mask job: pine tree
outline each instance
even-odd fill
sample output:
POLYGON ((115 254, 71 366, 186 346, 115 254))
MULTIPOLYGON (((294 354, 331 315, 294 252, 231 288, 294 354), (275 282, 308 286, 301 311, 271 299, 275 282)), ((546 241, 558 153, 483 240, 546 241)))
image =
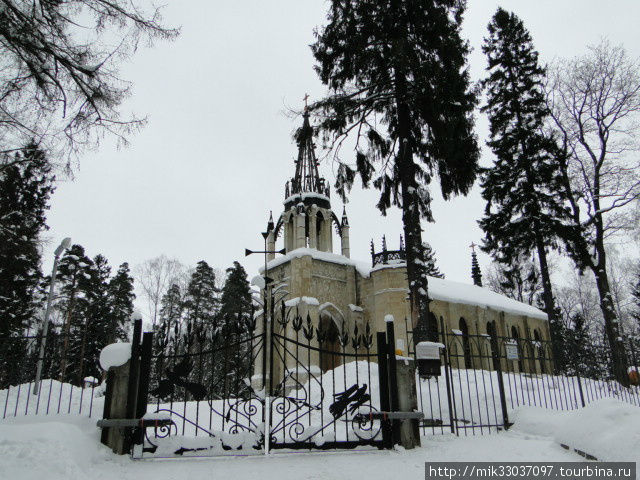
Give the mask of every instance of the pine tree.
POLYGON ((518 17, 499 8, 489 25, 489 36, 484 40, 483 51, 487 55, 489 76, 482 82, 487 91, 487 103, 481 110, 487 113, 490 121, 490 139, 487 143, 496 156, 495 164, 482 177, 482 194, 487 203, 484 217, 479 223, 486 235, 484 249, 502 263, 509 264, 520 255, 537 252, 542 280, 545 309, 550 319, 554 320, 555 308, 547 259, 547 248, 557 248, 557 239, 569 235, 569 212, 565 205, 560 167, 558 160, 559 149, 553 138, 543 132, 543 128, 549 116, 543 92, 545 71, 538 63, 538 55, 528 32, 518 17))
POLYGON ((63 336, 60 357, 60 381, 67 381, 75 378, 72 372, 66 372, 69 364, 77 360, 77 355, 73 356, 72 345, 76 351, 81 343, 82 332, 87 303, 85 294, 88 289, 87 285, 92 279, 92 260, 86 256, 84 248, 76 244, 71 247, 60 260, 57 280, 61 299, 56 308, 60 311, 63 322, 62 331, 63 336))
POLYGON ((110 341, 111 311, 108 283, 111 269, 106 258, 100 254, 95 256, 89 268, 91 278, 85 278, 87 282, 82 282, 81 300, 76 311, 80 314, 73 317, 79 321, 78 328, 80 335, 72 339, 73 343, 81 342, 72 351, 77 354, 77 361, 75 365, 77 369, 77 384, 81 385, 86 376, 98 377, 100 373, 98 369, 98 360, 100 352, 110 341))
POLYGON ((218 289, 215 284, 215 272, 205 261, 199 261, 188 285, 184 301, 185 317, 184 345, 185 351, 190 352, 197 346, 204 347, 205 338, 210 338, 214 333, 218 333, 219 327, 216 320, 219 306, 218 289))
POLYGON ((134 293, 134 281, 130 274, 129 264, 125 262, 120 265, 116 274, 109 282, 109 307, 110 323, 108 333, 109 343, 113 343, 117 340, 127 340, 128 332, 129 321, 134 309, 133 301, 137 298, 134 293))
POLYGON ((483 287, 482 280, 482 275, 479 263, 478 262, 477 255, 474 248, 472 251, 472 263, 471 274, 474 286, 483 287))
POLYGON ((493 269, 489 274, 488 278, 489 288, 514 300, 534 306, 545 308, 541 304, 542 299, 541 290, 541 284, 539 270, 533 261, 521 256, 513 260, 511 264, 505 265, 498 263, 493 263, 493 269))
POLYGON ((0 320, 0 337, 23 334, 25 329, 32 322, 37 305, 37 290, 42 279, 39 243, 41 233, 48 229, 45 216, 50 196, 54 190, 52 168, 45 154, 33 144, 29 144, 22 152, 15 154, 14 162, 0 172, 0 320))
POLYGON ((381 192, 377 206, 383 214, 392 205, 402 208, 412 320, 417 336, 427 336, 429 313, 428 282, 423 255, 420 218, 432 221, 431 196, 428 187, 434 176, 438 177, 444 198, 469 191, 476 177, 479 152, 473 130, 473 109, 476 102, 475 94, 471 91, 466 62, 469 47, 460 37, 462 18, 467 2, 444 0, 332 0, 326 27, 317 33, 317 42, 311 47, 318 64, 316 68, 322 82, 330 88, 329 96, 313 105, 312 109, 319 110, 323 119, 318 127, 339 151, 340 140, 352 131, 358 134, 355 169, 344 163, 339 165, 336 188, 344 196, 349 191, 357 173, 367 189, 373 178, 373 186, 381 192))
POLYGON ((439 278, 444 279, 445 275, 441 272, 436 264, 436 260, 435 253, 431 246, 428 242, 423 242, 423 256, 425 264, 426 274, 431 277, 439 278))
POLYGON ((226 270, 227 275, 220 299, 219 323, 224 343, 228 346, 232 346, 226 353, 227 363, 229 367, 227 374, 227 386, 233 395, 241 397, 247 388, 244 380, 250 377, 252 364, 251 342, 246 341, 248 332, 247 327, 248 323, 251 319, 252 312, 250 287, 245 269, 235 260, 233 266, 226 270))
POLYGON ((161 300, 161 306, 159 314, 159 322, 156 324, 154 332, 155 350, 161 353, 169 354, 172 351, 177 353, 177 347, 176 340, 180 338, 182 319, 184 306, 181 289, 177 284, 172 284, 163 296, 161 300))

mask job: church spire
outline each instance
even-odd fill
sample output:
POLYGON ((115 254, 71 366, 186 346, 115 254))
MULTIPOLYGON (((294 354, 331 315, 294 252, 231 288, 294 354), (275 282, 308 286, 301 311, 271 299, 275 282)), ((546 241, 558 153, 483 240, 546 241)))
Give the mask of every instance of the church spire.
POLYGON ((472 242, 473 243, 469 246, 472 250, 472 267, 471 272, 474 285, 482 287, 483 286, 482 281, 482 275, 480 267, 478 262, 477 255, 475 250, 476 244, 472 242))
POLYGON ((304 193, 314 193, 322 195, 329 196, 329 189, 324 178, 320 177, 318 170, 318 162, 315 153, 315 147, 313 141, 313 128, 310 124, 308 110, 306 106, 303 115, 303 126, 297 130, 295 137, 298 147, 298 155, 294 165, 296 165, 295 176, 291 179, 290 186, 287 183, 286 192, 286 197, 304 193))

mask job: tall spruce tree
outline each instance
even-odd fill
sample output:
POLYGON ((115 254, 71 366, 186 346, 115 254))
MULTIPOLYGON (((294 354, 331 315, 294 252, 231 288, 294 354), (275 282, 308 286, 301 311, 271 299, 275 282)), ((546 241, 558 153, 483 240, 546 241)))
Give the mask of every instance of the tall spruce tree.
POLYGON ((81 342, 77 339, 82 336, 82 327, 86 310, 86 300, 87 285, 92 279, 92 269, 93 263, 91 259, 85 255, 85 249, 81 246, 74 243, 61 259, 59 264, 57 282, 59 286, 60 300, 56 306, 62 317, 62 337, 60 356, 60 381, 66 381, 74 379, 74 371, 67 372, 68 366, 77 360, 77 355, 73 354, 72 346, 77 353, 78 346, 81 342))
POLYGON ((545 71, 538 63, 538 55, 534 48, 531 37, 520 19, 499 7, 488 27, 489 35, 485 40, 482 51, 487 55, 489 76, 482 82, 487 92, 487 104, 481 109, 488 115, 490 122, 490 141, 486 142, 496 156, 495 165, 486 171, 482 178, 482 194, 487 203, 484 217, 479 223, 485 234, 484 250, 492 254, 500 263, 510 264, 520 255, 537 252, 543 289, 545 311, 552 322, 556 313, 547 258, 547 248, 557 248, 557 238, 569 235, 569 212, 565 205, 558 156, 559 150, 553 138, 543 132, 549 114, 543 91, 545 71))
POLYGON ((251 317, 252 312, 250 287, 245 269, 239 262, 234 261, 233 266, 226 270, 227 275, 222 291, 220 299, 219 322, 220 328, 225 344, 231 346, 226 355, 229 368, 227 374, 227 385, 233 395, 242 396, 247 389, 246 384, 244 380, 250 377, 252 362, 251 342, 243 341, 247 339, 247 325, 251 317))
POLYGON ((469 47, 461 38, 461 25, 466 2, 446 0, 331 0, 327 26, 317 33, 317 41, 312 47, 321 81, 329 87, 329 95, 311 107, 321 113, 320 129, 339 155, 339 147, 350 132, 356 132, 355 168, 343 162, 339 165, 336 188, 344 196, 350 190, 357 172, 365 189, 372 185, 381 192, 377 206, 383 214, 392 204, 402 209, 412 321, 417 337, 428 337, 429 307, 427 274, 425 270, 421 237, 421 218, 432 221, 430 183, 437 175, 444 199, 456 194, 466 194, 475 180, 479 153, 473 130, 473 109, 477 99, 471 90, 466 63, 469 47))
POLYGON ((161 353, 169 354, 171 351, 176 352, 178 347, 176 341, 180 339, 182 318, 184 307, 183 296, 179 286, 174 283, 168 289, 161 299, 161 306, 159 314, 159 321, 154 327, 154 336, 155 350, 161 353))
POLYGON ((88 267, 89 273, 89 278, 85 277, 86 282, 82 282, 81 295, 77 310, 78 314, 72 317, 78 322, 76 329, 80 334, 71 339, 72 345, 72 351, 77 357, 77 361, 73 363, 77 373, 77 384, 81 385, 86 376, 98 377, 100 373, 98 369, 98 360, 100 352, 110 341, 111 311, 110 306, 109 278, 111 269, 106 258, 98 253, 93 259, 93 263, 88 267))
POLYGON ((33 321, 37 303, 37 290, 42 279, 41 266, 41 256, 39 246, 41 233, 48 229, 45 216, 50 196, 54 190, 52 168, 44 152, 38 149, 37 145, 30 144, 21 152, 15 154, 14 162, 5 167, 0 173, 0 337, 22 334, 33 321))
POLYGON ((109 323, 107 335, 110 343, 114 343, 117 340, 126 340, 128 335, 128 326, 130 318, 134 310, 134 306, 133 302, 136 297, 134 293, 134 281, 130 273, 129 264, 126 262, 120 265, 117 272, 109 282, 108 288, 109 294, 109 323))
POLYGON ((219 307, 219 290, 216 286, 215 271, 204 261, 199 261, 188 285, 184 301, 185 321, 186 327, 183 333, 185 351, 189 352, 197 346, 204 347, 204 341, 220 330, 216 320, 219 307))

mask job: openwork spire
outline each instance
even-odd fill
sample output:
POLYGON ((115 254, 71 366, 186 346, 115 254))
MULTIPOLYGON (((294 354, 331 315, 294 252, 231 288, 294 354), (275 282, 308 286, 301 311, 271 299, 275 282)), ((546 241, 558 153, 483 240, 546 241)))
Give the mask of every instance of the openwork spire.
POLYGON ((288 197, 292 195, 307 193, 314 193, 322 195, 329 196, 329 188, 324 178, 320 177, 318 171, 318 162, 315 155, 315 148, 313 142, 313 128, 310 124, 309 119, 309 114, 305 107, 302 127, 296 132, 295 137, 298 147, 298 156, 295 163, 296 167, 295 175, 290 182, 287 182, 285 196, 288 197))

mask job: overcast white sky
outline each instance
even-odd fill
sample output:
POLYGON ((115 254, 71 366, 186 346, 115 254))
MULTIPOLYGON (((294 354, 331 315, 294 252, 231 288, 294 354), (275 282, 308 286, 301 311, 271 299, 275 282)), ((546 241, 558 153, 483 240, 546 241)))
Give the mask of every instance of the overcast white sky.
MULTIPOLYGON (((102 252, 114 267, 126 260, 132 265, 164 253, 192 266, 201 259, 223 270, 239 259, 252 277, 263 260, 259 255, 244 258, 244 248, 260 249, 269 210, 279 215, 284 197, 284 183, 293 173, 296 148, 291 136, 302 120, 284 114, 290 107, 300 109, 305 92, 314 100, 320 98, 325 91, 313 70, 314 61, 308 45, 314 42, 313 29, 324 24, 329 2, 313 0, 242 1, 168 0, 163 13, 168 26, 182 26, 182 36, 173 43, 157 43, 153 49, 143 49, 122 69, 122 76, 134 83, 133 94, 124 108, 149 117, 147 129, 131 138, 131 147, 119 151, 107 140, 97 152, 84 155, 74 180, 59 183, 48 217, 50 244, 45 253, 47 270, 54 248, 65 235, 84 246, 91 257, 102 252)), ((469 0, 463 31, 474 49, 470 59, 473 80, 484 77, 485 60, 481 48, 486 26, 498 5, 515 12, 529 29, 543 60, 582 54, 587 46, 606 36, 614 43, 623 43, 632 56, 639 57, 640 2, 636 0, 597 1, 593 0, 469 0)), ((440 268, 448 279, 470 283, 470 242, 479 242, 483 236, 475 221, 481 217, 484 205, 476 186, 470 196, 443 202, 434 183, 435 224, 425 224, 423 237, 434 246, 440 268)), ((373 237, 379 249, 381 235, 386 234, 390 248, 396 248, 401 226, 399 211, 393 210, 383 218, 375 208, 377 192, 354 189, 347 207, 351 228, 351 258, 369 259, 369 239, 373 237)), ((483 164, 488 165, 492 159, 484 143, 487 137, 486 120, 478 114, 477 133, 483 149, 483 164)), ((325 163, 320 169, 333 185, 334 178, 332 165, 325 163)), ((342 209, 341 200, 335 195, 331 204, 338 215, 342 209)), ((487 268, 490 258, 480 255, 481 266, 487 268)))

